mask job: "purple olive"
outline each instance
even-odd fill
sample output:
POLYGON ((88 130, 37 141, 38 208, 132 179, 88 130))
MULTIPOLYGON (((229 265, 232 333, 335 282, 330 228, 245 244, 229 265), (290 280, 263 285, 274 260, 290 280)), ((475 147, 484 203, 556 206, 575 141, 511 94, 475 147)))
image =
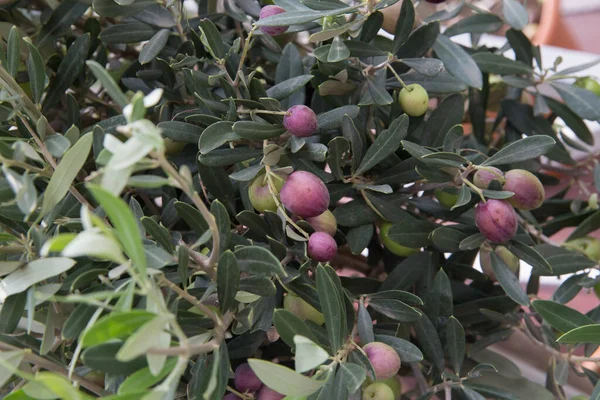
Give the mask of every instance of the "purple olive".
POLYGON ((505 175, 506 182, 503 187, 504 190, 514 192, 514 196, 513 196, 507 200, 516 208, 523 210, 532 210, 541 206, 545 199, 545 191, 543 185, 537 177, 528 171, 520 169, 509 170, 505 175))
POLYGON ((503 243, 513 238, 516 234, 518 226, 516 210, 506 201, 493 199, 489 199, 486 203, 481 202, 476 206, 475 217, 476 224, 482 234, 490 241, 496 243, 503 243))
MULTIPOLYGON (((278 6, 272 5, 267 5, 261 9, 259 15, 259 19, 261 19, 274 15, 285 13, 285 9, 278 6)), ((289 27, 287 26, 261 26, 259 29, 265 34, 270 36, 274 36, 279 35, 287 31, 289 27)))
POLYGON ((496 173, 491 172, 487 170, 480 169, 476 171, 473 177, 473 183, 478 187, 482 189, 487 189, 492 181, 495 180, 500 181, 500 177, 504 176, 501 170, 497 168, 493 167, 489 167, 489 169, 494 170, 496 173))
POLYGON ((312 109, 304 105, 296 105, 289 108, 283 119, 283 126, 293 135, 297 137, 306 137, 311 136, 317 131, 317 117, 312 109))
POLYGON ((222 400, 241 400, 241 398, 235 394, 231 393, 229 393, 224 396, 222 400))
POLYGON ((308 254, 313 260, 321 262, 325 262, 333 260, 337 252, 337 243, 331 236, 324 232, 315 232, 309 237, 308 246, 308 254))
POLYGON ((375 380, 381 380, 391 378, 397 374, 401 365, 401 360, 397 352, 390 346, 384 343, 378 342, 372 342, 365 345, 363 348, 376 374, 375 380))
POLYGON ((277 392, 265 385, 259 391, 256 396, 256 400, 280 400, 284 398, 285 396, 277 392))
POLYGON ((326 211, 329 205, 330 199, 328 190, 324 183, 314 174, 304 171, 296 171, 289 176, 280 193, 280 198, 283 205, 292 213, 304 218, 316 217, 326 211))
POLYGON ((337 222, 335 217, 331 211, 327 210, 325 212, 315 217, 307 218, 306 221, 313 227, 316 232, 324 232, 328 234, 333 237, 337 231, 337 222))
POLYGON ((248 363, 243 363, 236 368, 234 379, 234 384, 236 389, 241 392, 255 392, 259 390, 263 385, 252 369, 248 363))

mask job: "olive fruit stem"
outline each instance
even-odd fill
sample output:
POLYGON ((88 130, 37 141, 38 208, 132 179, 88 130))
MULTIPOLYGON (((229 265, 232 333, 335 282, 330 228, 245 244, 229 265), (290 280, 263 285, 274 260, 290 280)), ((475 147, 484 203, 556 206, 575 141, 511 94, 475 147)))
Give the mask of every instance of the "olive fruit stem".
POLYGON ((483 203, 486 203, 487 202, 484 196, 483 195, 483 191, 467 179, 463 179, 463 182, 467 185, 477 193, 481 199, 483 203))
MULTIPOLYGON (((244 63, 250 48, 251 48, 251 41, 254 31, 259 28, 255 25, 254 24, 252 28, 249 32, 244 43, 244 46, 240 60, 238 68, 238 71, 241 71, 243 69, 244 63)), ((241 75, 237 74, 235 80, 234 79, 233 84, 236 89, 239 83, 240 77, 240 76, 241 75)))
POLYGON ((386 66, 392 73, 396 78, 402 87, 410 92, 413 90, 412 88, 408 87, 389 63, 387 63, 386 66))

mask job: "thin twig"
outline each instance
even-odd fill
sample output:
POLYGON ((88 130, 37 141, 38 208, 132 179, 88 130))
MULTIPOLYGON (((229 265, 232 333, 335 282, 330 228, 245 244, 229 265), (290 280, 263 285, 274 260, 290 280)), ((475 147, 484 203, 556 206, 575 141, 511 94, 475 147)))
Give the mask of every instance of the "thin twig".
POLYGON ((177 293, 178 296, 184 299, 197 308, 204 314, 208 316, 212 320, 216 326, 220 325, 222 322, 218 315, 209 307, 205 305, 196 298, 169 280, 163 275, 159 279, 159 284, 168 287, 172 290, 177 293))

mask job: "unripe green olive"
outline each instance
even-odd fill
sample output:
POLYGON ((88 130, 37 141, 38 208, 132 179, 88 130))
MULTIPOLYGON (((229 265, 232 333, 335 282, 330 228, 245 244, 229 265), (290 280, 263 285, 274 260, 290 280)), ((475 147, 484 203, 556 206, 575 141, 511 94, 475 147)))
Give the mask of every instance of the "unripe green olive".
POLYGON ((403 111, 408 115, 412 117, 420 117, 428 110, 429 97, 427 92, 420 84, 411 84, 401 90, 398 97, 399 103, 403 111))
POLYGON ((585 78, 580 78, 576 80, 575 85, 576 86, 590 91, 600 96, 600 83, 596 80, 590 77, 583 77, 585 78))
POLYGON ((444 189, 439 189, 435 190, 434 194, 438 201, 441 205, 447 208, 452 208, 456 203, 459 197, 458 190, 454 188, 448 188, 444 189))

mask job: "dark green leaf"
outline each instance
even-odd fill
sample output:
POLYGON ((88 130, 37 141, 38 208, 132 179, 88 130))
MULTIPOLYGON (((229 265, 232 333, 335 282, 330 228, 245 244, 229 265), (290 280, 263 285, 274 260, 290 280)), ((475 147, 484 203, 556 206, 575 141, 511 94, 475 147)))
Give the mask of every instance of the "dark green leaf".
POLYGON ((219 264, 217 270, 217 282, 219 305, 222 312, 226 312, 235 306, 235 296, 238 290, 239 284, 240 272, 236 258, 231 251, 227 251, 222 254, 219 260, 219 264))
POLYGON ((319 265, 317 268, 316 282, 319 299, 324 317, 330 343, 333 351, 340 349, 344 343, 347 334, 346 330, 345 315, 345 305, 343 301, 339 278, 334 279, 335 272, 328 266, 319 265), (327 269, 331 270, 334 274, 330 274, 327 269))
POLYGON ((170 29, 161 29, 143 46, 141 51, 139 55, 139 61, 141 65, 146 64, 152 61, 162 51, 166 44, 168 40, 170 33, 170 29))
POLYGON ((234 253, 238 261, 240 270, 246 272, 258 275, 275 276, 285 277, 289 274, 286 273, 278 259, 270 252, 262 247, 252 246, 248 246, 237 249, 234 253))
POLYGON ((485 13, 480 14, 475 14, 460 20, 444 31, 444 35, 449 37, 459 35, 465 33, 477 34, 478 33, 491 33, 496 31, 501 28, 504 24, 502 20, 497 15, 485 13))
POLYGON ((95 346, 111 340, 128 337, 140 327, 155 318, 156 314, 145 311, 137 310, 126 312, 115 312, 100 319, 90 328, 85 331, 81 340, 81 345, 84 347, 95 346))
POLYGON ((267 93, 269 97, 279 100, 285 99, 297 91, 304 87, 307 83, 311 81, 313 77, 312 75, 302 75, 293 77, 277 84, 268 89, 267 93))
POLYGON ((478 249, 487 239, 483 234, 479 233, 472 235, 462 240, 460 244, 459 245, 459 249, 462 251, 478 249))
POLYGON ((154 36, 157 31, 157 29, 147 24, 143 23, 132 22, 130 23, 118 24, 109 26, 100 33, 98 37, 104 44, 137 43, 148 40, 154 36))
POLYGON ((325 132, 336 128, 341 127, 344 116, 347 115, 352 119, 357 117, 360 110, 358 106, 354 105, 347 105, 322 113, 317 116, 318 126, 318 132, 325 132))
POLYGON ((276 309, 273 315, 273 323, 282 339, 289 346, 293 349, 296 346, 293 339, 295 335, 300 335, 306 337, 314 342, 318 342, 311 330, 307 327, 305 323, 292 313, 286 310, 280 309, 276 309))
POLYGON ((536 268, 543 269, 551 273, 552 268, 548 261, 533 248, 523 243, 516 241, 511 241, 507 247, 513 254, 530 265, 536 268))
POLYGON ((587 124, 576 114, 569 108, 562 103, 549 97, 544 97, 544 99, 551 110, 554 113, 563 120, 568 127, 576 134, 579 139, 586 143, 591 145, 594 143, 594 139, 587 124))
POLYGON ((460 374, 461 369, 465 353, 465 333, 463 328, 459 321, 453 316, 451 316, 446 326, 446 350, 449 356, 455 373, 460 374))
POLYGON ((552 82, 551 84, 554 88, 558 92, 569 108, 583 119, 594 120, 600 119, 600 96, 588 90, 559 82, 552 82))
POLYGON ((26 42, 29 48, 29 57, 27 61, 27 66, 30 84, 34 101, 36 104, 40 102, 46 85, 46 76, 44 60, 35 46, 29 42, 26 42))
POLYGON ((96 311, 96 307, 88 304, 80 304, 72 311, 67 319, 64 324, 61 332, 63 338, 69 340, 76 339, 85 328, 92 317, 96 311))
POLYGON ((501 165, 515 163, 536 158, 548 152, 557 142, 549 136, 541 135, 537 136, 530 136, 509 144, 481 164, 482 166, 501 165))
MULTIPOLYGON (((386 335, 381 335, 377 334, 379 335, 375 335, 375 339, 379 342, 385 343, 395 349, 401 358, 402 362, 406 363, 421 362, 423 359, 423 355, 417 346, 410 342, 406 340, 392 336, 386 335)), ((362 342, 362 335, 361 340, 362 342)))
POLYGON ((320 18, 348 13, 355 10, 360 6, 355 6, 351 7, 348 7, 331 10, 321 11, 289 11, 264 18, 262 18, 256 22, 256 26, 281 26, 298 25, 313 21, 320 18))
POLYGON ((361 387, 366 378, 366 374, 365 369, 361 366, 353 363, 345 362, 340 364, 338 374, 341 374, 341 378, 344 383, 349 394, 352 394, 358 391, 361 387))
POLYGON ((15 330, 23 314, 27 300, 27 290, 19 293, 13 294, 5 298, 0 311, 0 333, 12 334, 15 330))
POLYGON ((526 74, 531 75, 533 71, 530 66, 519 61, 515 61, 507 58, 501 55, 487 52, 481 52, 473 55, 472 57, 482 72, 504 75, 517 75, 526 74))
POLYGON ((359 167, 355 173, 355 175, 360 175, 376 165, 398 149, 401 143, 402 139, 406 136, 409 124, 408 117, 404 114, 391 123, 389 128, 381 133, 367 151, 359 167))
POLYGON ((327 62, 334 63, 339 62, 347 59, 351 55, 350 51, 340 36, 336 36, 333 40, 327 58, 327 62))
POLYGON ((20 62, 20 40, 18 28, 14 25, 10 30, 10 32, 7 41, 7 59, 6 70, 11 76, 15 77, 18 71, 20 62))
MULTIPOLYGON (((262 140, 275 138, 283 134, 286 130, 281 126, 273 125, 266 123, 250 121, 238 121, 233 126, 233 131, 240 137, 251 140, 262 140)), ((220 124, 218 123, 214 125, 220 124)))
POLYGON ((506 292, 508 296, 516 302, 527 307, 529 304, 529 298, 520 284, 519 280, 506 264, 495 252, 491 252, 491 267, 500 284, 506 292))
POLYGON ((357 329, 361 339, 361 343, 367 344, 374 341, 373 322, 363 302, 359 301, 358 309, 357 322, 357 329))
MULTIPOLYGON (((163 136, 176 141, 180 141, 190 143, 198 143, 201 135, 204 136, 201 128, 195 125, 178 121, 168 121, 166 122, 162 122, 158 124, 158 128, 162 129, 163 136)), ((231 127, 232 123, 223 121, 213 125, 221 124, 231 127)), ((205 129, 207 130, 211 127, 205 129)))
POLYGON ((349 229, 346 235, 346 239, 349 247, 353 254, 357 255, 361 253, 369 244, 374 233, 374 229, 373 224, 366 224, 349 229))
POLYGON ((545 321, 560 332, 567 332, 585 325, 591 325, 595 322, 588 317, 582 314, 578 311, 566 306, 553 301, 543 300, 537 300, 532 302, 532 305, 536 312, 540 314, 545 321))
POLYGON ((131 374, 143 368, 147 367, 146 358, 144 357, 139 357, 131 361, 123 362, 117 360, 116 355, 122 346, 122 342, 111 342, 109 343, 105 343, 88 348, 82 354, 81 358, 84 365, 94 370, 106 373, 126 375, 131 374))
POLYGON ((403 322, 413 322, 418 320, 422 317, 419 311, 403 302, 395 299, 371 299, 369 306, 384 315, 392 319, 403 322))
POLYGON ((261 149, 246 148, 242 147, 238 147, 233 149, 217 149, 205 154, 201 154, 198 159, 204 165, 210 167, 224 166, 233 164, 255 158, 263 155, 263 150, 261 149))
POLYGON ((481 89, 483 85, 483 80, 481 72, 474 60, 464 49, 452 41, 444 35, 440 34, 437 38, 433 48, 437 56, 443 61, 446 68, 452 75, 469 86, 474 88, 481 89))
POLYGON ((129 102, 127 98, 121 90, 110 74, 99 64, 92 60, 85 62, 97 79, 99 80, 106 91, 117 104, 122 108, 126 106, 129 102))
POLYGON ((412 1, 403 2, 403 3, 399 12, 394 34, 391 53, 396 54, 401 47, 409 37, 412 31, 414 26, 415 16, 415 10, 412 1))
POLYGON ((208 19, 202 19, 199 24, 199 28, 202 34, 201 38, 202 42, 214 58, 219 59, 223 59, 228 51, 227 47, 224 43, 218 30, 214 23, 208 19))
POLYGON ((592 324, 580 327, 579 327, 570 331, 559 337, 557 341, 564 344, 591 343, 594 344, 600 344, 600 324, 592 324))
POLYGON ((440 339, 436 330, 432 323, 426 315, 423 315, 421 319, 414 326, 417 338, 425 355, 428 359, 440 371, 444 371, 444 354, 442 345, 440 339))

